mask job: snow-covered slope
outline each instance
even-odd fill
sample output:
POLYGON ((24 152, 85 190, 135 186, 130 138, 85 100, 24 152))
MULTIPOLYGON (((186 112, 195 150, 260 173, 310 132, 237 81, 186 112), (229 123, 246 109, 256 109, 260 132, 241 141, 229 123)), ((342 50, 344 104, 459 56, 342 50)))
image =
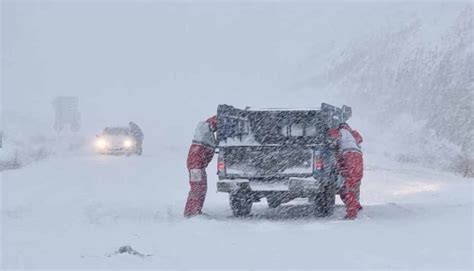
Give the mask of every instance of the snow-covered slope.
POLYGON ((474 54, 473 7, 472 3, 453 2, 433 4, 417 3, 393 5, 393 9, 383 10, 387 20, 381 20, 378 28, 349 42, 330 46, 331 50, 308 59, 302 69, 306 82, 301 91, 337 97, 339 103, 346 102, 352 106, 355 113, 365 116, 371 124, 373 130, 392 135, 389 141, 401 143, 396 146, 377 147, 393 154, 400 160, 408 160, 429 166, 433 166, 472 175, 474 130, 474 122, 472 116, 474 112, 474 54), (418 6, 410 9, 410 5, 418 6))
POLYGON ((184 164, 185 150, 164 152, 136 157, 114 157, 90 155, 56 157, 41 161, 21 170, 3 172, 1 183, 2 205, 2 268, 72 268, 198 268, 202 269, 249 268, 272 268, 276 269, 303 268, 309 269, 326 268, 358 269, 375 268, 443 269, 447 270, 472 268, 472 180, 448 174, 388 162, 369 155, 362 187, 362 202, 365 208, 357 221, 338 220, 343 216, 343 207, 339 206, 334 216, 326 219, 308 217, 304 201, 291 202, 274 210, 267 209, 265 201, 254 206, 252 218, 232 218, 226 195, 215 193, 214 163, 209 168, 209 188, 205 211, 209 216, 184 219, 182 213, 187 190, 187 174, 184 164), (140 252, 153 256, 141 257, 127 254, 111 255, 122 245, 128 245, 140 252))
POLYGON ((4 120, 1 127, 2 137, 2 148, 0 148, 0 171, 19 168, 23 167, 36 161, 44 159, 54 154, 65 153, 79 149, 84 144, 84 140, 81 135, 66 131, 59 134, 52 131, 52 124, 42 122, 35 118, 30 116, 2 110, 0 110, 3 118, 8 121, 4 120))

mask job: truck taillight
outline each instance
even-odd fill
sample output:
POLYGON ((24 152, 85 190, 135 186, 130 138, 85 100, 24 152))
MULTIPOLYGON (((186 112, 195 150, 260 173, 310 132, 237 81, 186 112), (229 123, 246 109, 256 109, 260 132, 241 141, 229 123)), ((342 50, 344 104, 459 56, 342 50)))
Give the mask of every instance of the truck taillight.
POLYGON ((315 169, 318 170, 322 170, 323 168, 323 160, 320 158, 319 158, 315 160, 315 169))
POLYGON ((218 165, 217 168, 218 166, 218 171, 224 171, 225 169, 225 162, 223 161, 218 161, 218 165))

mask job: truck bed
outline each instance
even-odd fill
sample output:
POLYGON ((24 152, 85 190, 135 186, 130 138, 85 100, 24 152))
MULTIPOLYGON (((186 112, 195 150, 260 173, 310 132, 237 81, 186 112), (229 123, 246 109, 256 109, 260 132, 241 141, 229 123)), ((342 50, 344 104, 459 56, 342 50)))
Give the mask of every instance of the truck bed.
POLYGON ((279 177, 281 178, 295 176, 312 176, 313 172, 313 162, 314 149, 306 146, 233 146, 231 147, 220 148, 220 154, 221 160, 225 165, 225 173, 219 174, 228 178, 274 178, 279 177))

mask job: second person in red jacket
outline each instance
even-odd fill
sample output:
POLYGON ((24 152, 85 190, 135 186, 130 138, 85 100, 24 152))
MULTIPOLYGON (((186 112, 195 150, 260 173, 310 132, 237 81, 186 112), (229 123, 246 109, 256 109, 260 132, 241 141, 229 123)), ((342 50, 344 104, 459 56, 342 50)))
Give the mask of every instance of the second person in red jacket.
POLYGON ((343 186, 340 192, 340 196, 346 207, 346 219, 356 219, 358 212, 362 207, 359 201, 361 180, 363 176, 363 159, 361 147, 360 145, 363 140, 361 135, 357 131, 352 129, 348 124, 345 123, 340 125, 337 129, 332 129, 329 131, 329 135, 337 140, 337 158, 339 174, 341 175, 344 180, 343 186))

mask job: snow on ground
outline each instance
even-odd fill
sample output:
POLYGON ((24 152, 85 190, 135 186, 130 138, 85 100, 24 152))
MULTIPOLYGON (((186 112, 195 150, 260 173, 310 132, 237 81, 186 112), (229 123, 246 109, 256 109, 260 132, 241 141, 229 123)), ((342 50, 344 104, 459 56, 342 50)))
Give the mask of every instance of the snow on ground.
POLYGON ((268 209, 264 201, 255 205, 250 218, 232 218, 226 194, 215 193, 215 164, 211 164, 209 171, 209 189, 205 209, 208 216, 184 219, 182 213, 188 187, 185 165, 186 150, 164 150, 156 154, 146 154, 142 157, 101 156, 84 153, 74 156, 65 155, 40 161, 23 169, 3 172, 1 182, 2 208, 1 221, 1 252, 2 268, 85 269, 162 268, 191 269, 258 269, 321 268, 358 269, 370 268, 385 269, 401 268, 412 269, 472 269, 472 210, 473 180, 411 166, 383 162, 375 157, 367 157, 366 169, 361 196, 364 209, 359 220, 353 221, 338 220, 345 212, 340 205, 333 217, 321 219, 308 216, 304 201, 295 201, 273 210, 268 209), (153 256, 141 257, 127 254, 111 255, 120 247, 128 244, 139 252, 153 256))

